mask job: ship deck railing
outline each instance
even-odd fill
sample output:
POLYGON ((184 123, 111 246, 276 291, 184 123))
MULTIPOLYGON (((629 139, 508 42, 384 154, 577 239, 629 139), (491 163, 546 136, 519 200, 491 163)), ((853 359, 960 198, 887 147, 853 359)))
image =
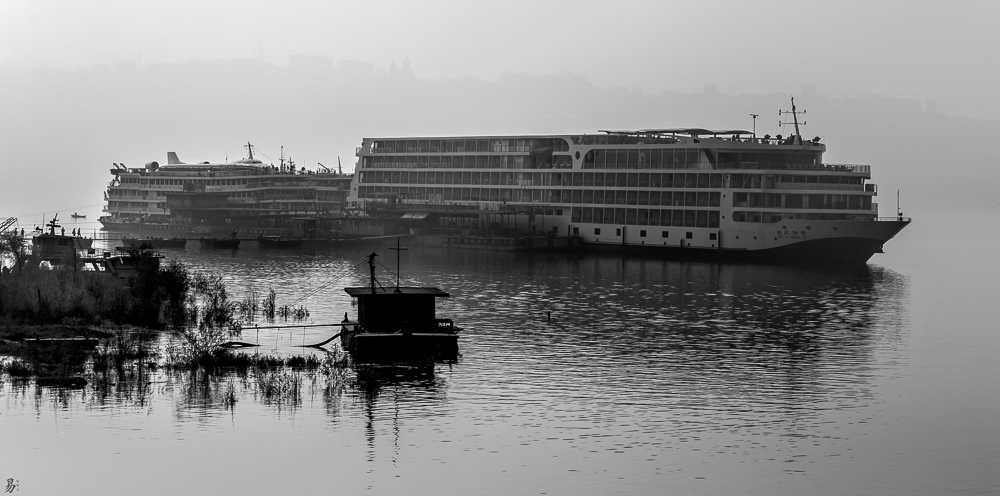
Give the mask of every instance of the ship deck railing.
POLYGON ((891 217, 883 217, 865 218, 853 219, 855 220, 866 221, 889 222, 911 222, 913 218, 902 216, 895 216, 891 217))
POLYGON ((870 174, 871 165, 859 164, 813 164, 809 163, 803 164, 762 164, 758 162, 740 162, 736 163, 719 163, 717 169, 720 170, 737 170, 741 169, 754 170, 785 170, 790 171, 794 170, 811 171, 842 172, 870 174))

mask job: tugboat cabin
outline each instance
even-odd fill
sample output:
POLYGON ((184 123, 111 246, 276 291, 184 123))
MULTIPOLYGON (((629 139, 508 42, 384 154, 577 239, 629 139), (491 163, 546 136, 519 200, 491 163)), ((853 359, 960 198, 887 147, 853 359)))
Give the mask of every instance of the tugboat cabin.
POLYGON ((412 332, 437 332, 440 324, 452 325, 450 319, 437 319, 435 312, 435 299, 450 297, 448 293, 436 288, 428 287, 402 287, 389 289, 364 287, 349 287, 344 290, 353 298, 358 298, 358 320, 365 332, 379 333, 412 332))

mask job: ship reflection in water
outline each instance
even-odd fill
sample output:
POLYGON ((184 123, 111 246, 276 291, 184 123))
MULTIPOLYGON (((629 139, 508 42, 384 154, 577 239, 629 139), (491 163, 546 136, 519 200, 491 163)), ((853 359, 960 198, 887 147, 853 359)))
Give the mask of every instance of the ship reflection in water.
MULTIPOLYGON (((197 372, 135 371, 73 391, 4 382, 4 420, 16 438, 13 444, 108 463, 123 459, 111 453, 144 451, 145 462, 130 467, 138 479, 148 476, 160 462, 182 470, 210 462, 216 470, 199 476, 232 490, 318 491, 330 488, 328 476, 252 484, 226 475, 263 462, 271 473, 331 473, 340 490, 404 491, 425 480, 442 493, 563 492, 582 487, 584 492, 654 493, 668 484, 715 478, 716 483, 761 475, 751 486, 762 491, 850 452, 851 443, 862 436, 885 391, 878 391, 900 363, 899 341, 907 326, 908 279, 876 266, 832 269, 623 260, 611 257, 411 250, 403 279, 448 288, 451 295, 440 312, 460 318, 465 329, 458 363, 419 368, 370 367, 299 372, 296 379, 197 372), (257 382, 290 381, 285 394, 268 396, 257 382), (61 439, 37 418, 54 418, 71 439, 61 439), (105 429, 112 418, 122 431, 105 429)), ((251 251, 223 255, 191 249, 172 254, 200 270, 226 274, 236 295, 248 286, 292 288, 305 295, 366 255, 352 251, 286 257, 251 251)), ((359 270, 317 299, 305 301, 315 322, 337 322, 350 309, 350 299, 338 289, 366 280, 359 270)), ((309 328, 248 336, 281 353, 302 353, 296 344, 320 341, 329 330, 309 328)))

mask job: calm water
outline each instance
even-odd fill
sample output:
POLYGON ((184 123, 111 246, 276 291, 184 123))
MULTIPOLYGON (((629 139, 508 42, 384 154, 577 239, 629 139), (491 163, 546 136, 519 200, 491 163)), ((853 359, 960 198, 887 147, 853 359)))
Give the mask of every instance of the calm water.
MULTIPOLYGON (((437 366, 432 374, 392 374, 376 379, 305 377, 300 402, 263 399, 241 378, 162 373, 90 384, 82 390, 59 390, 4 383, 0 386, 0 424, 3 430, 0 478, 19 480, 18 493, 270 494, 362 493, 515 494, 995 494, 1000 490, 1000 387, 997 380, 997 229, 994 215, 926 213, 861 269, 818 269, 627 260, 604 256, 527 255, 410 249, 402 257, 403 284, 436 285, 453 294, 438 310, 464 327, 458 364, 437 366)), ((238 296, 251 285, 262 291, 273 285, 282 304, 302 300, 314 323, 336 322, 355 311, 341 288, 365 283, 364 250, 298 254, 242 248, 236 252, 204 252, 195 247, 166 253, 196 270, 223 274, 238 296)), ((332 336, 330 328, 244 331, 243 340, 260 342, 265 353, 302 354, 298 346, 332 336)), ((381 262, 394 270, 394 252, 381 248, 381 262)), ((391 274, 381 271, 383 285, 395 284, 391 274)))

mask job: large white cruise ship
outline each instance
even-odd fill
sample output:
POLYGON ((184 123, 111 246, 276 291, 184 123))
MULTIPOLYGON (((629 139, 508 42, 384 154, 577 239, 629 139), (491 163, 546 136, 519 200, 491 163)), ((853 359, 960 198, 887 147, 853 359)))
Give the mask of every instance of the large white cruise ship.
MULTIPOLYGON (((744 130, 649 129, 576 135, 366 138, 357 152, 359 161, 348 200, 364 211, 386 211, 385 205, 394 203, 397 215, 441 226, 454 225, 475 210, 504 217, 505 226, 529 232, 578 237, 587 248, 650 251, 668 257, 777 261, 864 263, 911 220, 900 215, 879 217, 869 165, 823 163, 826 146, 817 138, 804 141, 797 132, 790 137, 756 137, 744 130)), ((479 228, 490 220, 471 220, 479 228)))

